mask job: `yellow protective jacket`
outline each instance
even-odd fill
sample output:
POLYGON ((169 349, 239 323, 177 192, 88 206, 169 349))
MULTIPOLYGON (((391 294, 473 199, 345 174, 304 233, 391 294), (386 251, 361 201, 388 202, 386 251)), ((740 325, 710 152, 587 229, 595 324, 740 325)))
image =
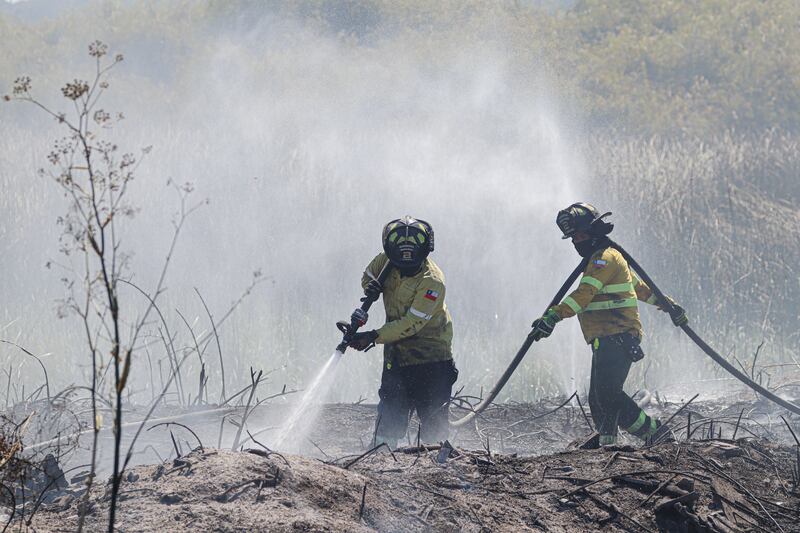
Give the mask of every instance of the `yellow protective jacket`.
POLYGON ((577 289, 564 299, 562 303, 552 308, 561 319, 567 318, 577 314, 586 342, 590 343, 597 338, 620 333, 629 333, 641 339, 643 334, 638 308, 638 299, 656 306, 656 298, 649 287, 633 273, 619 251, 610 247, 595 252, 591 257, 577 289))
MULTIPOLYGON (((383 286, 383 298, 387 323, 377 330, 378 336, 375 343, 385 344, 384 357, 387 368, 448 360, 452 359, 452 342, 453 334, 452 321, 445 303, 445 279, 441 269, 428 257, 420 270, 415 276, 402 277, 397 269, 392 269, 383 286)), ((388 260, 384 253, 380 253, 369 263, 362 277, 362 287, 366 287, 370 280, 376 278, 388 260)))

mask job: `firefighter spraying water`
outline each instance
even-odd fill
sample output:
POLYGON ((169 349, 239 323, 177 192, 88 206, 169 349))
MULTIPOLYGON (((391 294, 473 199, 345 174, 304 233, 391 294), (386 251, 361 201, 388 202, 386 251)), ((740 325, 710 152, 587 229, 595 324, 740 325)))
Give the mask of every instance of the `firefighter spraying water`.
POLYGON ((432 226, 427 222, 407 216, 387 223, 382 233, 383 249, 368 265, 362 277, 366 300, 375 299, 382 293, 387 322, 376 330, 352 333, 355 328, 366 324, 368 316, 364 306, 353 311, 348 329, 346 322, 338 325, 346 333, 344 342, 358 350, 367 350, 376 344, 384 344, 384 358, 379 397, 378 413, 373 441, 374 445, 385 443, 394 448, 407 431, 410 416, 415 410, 420 420, 420 437, 423 442, 440 442, 448 437, 448 408, 452 386, 458 375, 453 361, 451 344, 453 336, 452 320, 445 304, 445 280, 443 272, 428 256, 434 249, 434 234, 432 226))
POLYGON ((278 447, 291 440, 301 439, 314 419, 313 406, 321 403, 332 382, 331 378, 341 357, 349 346, 365 352, 377 344, 384 344, 384 358, 379 395, 378 415, 372 445, 385 443, 393 449, 406 433, 410 416, 416 410, 421 422, 420 437, 423 442, 438 442, 448 438, 448 408, 452 386, 458 376, 452 357, 452 320, 445 304, 444 274, 428 256, 434 250, 434 234, 432 226, 427 222, 407 216, 387 223, 382 233, 383 249, 367 266, 362 277, 362 285, 365 295, 360 306, 351 314, 350 321, 340 321, 336 325, 343 334, 342 341, 305 392, 302 400, 282 427, 276 443, 278 447), (358 330, 367 323, 369 308, 383 294, 387 323, 377 329, 364 332, 358 330))

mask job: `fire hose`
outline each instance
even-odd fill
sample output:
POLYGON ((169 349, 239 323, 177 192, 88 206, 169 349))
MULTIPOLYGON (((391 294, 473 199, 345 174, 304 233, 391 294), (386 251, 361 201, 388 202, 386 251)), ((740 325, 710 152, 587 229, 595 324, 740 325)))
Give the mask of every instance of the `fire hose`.
MULTIPOLYGON (((704 341, 687 323, 680 327, 693 342, 708 356, 733 376, 756 392, 791 412, 800 415, 800 407, 783 399, 757 383, 737 369, 704 341)), ((470 410, 467 415, 451 423, 455 427, 463 426, 472 420, 489 406, 501 391, 533 344, 533 331, 531 331, 504 373, 486 397, 470 410)), ((650 288, 656 296, 659 305, 671 314, 674 308, 670 302, 637 261, 618 244, 611 240, 611 246, 620 252, 629 265, 650 288)), ((584 259, 567 279, 551 302, 547 309, 558 304, 577 278, 585 269, 588 263, 588 259, 584 259)))
MULTIPOLYGON (((748 377, 737 369, 704 341, 687 323, 680 327, 693 342, 707 355, 715 362, 740 381, 758 393, 791 412, 800 415, 800 407, 781 398, 748 377)), ((620 252, 631 267, 639 274, 641 278, 651 289, 658 299, 660 305, 666 308, 669 313, 673 310, 673 306, 635 259, 631 256, 619 245, 612 241, 612 246, 620 252)))
MULTIPOLYGON (((533 335, 535 331, 531 331, 500 379, 491 390, 487 396, 466 415, 460 419, 450 423, 456 427, 462 426, 470 421, 489 406, 501 391, 531 347, 534 341, 533 335)), ((588 258, 583 260, 570 275, 561 287, 547 308, 557 305, 563 298, 576 279, 584 272, 588 263, 588 258)))

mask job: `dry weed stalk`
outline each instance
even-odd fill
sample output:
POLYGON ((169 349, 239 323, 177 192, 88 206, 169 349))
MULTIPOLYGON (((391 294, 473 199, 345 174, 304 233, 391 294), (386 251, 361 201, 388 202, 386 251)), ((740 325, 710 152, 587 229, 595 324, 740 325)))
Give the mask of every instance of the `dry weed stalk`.
MULTIPOLYGON (((187 207, 186 200, 192 189, 190 185, 174 186, 180 195, 181 209, 174 227, 173 237, 150 305, 140 318, 124 321, 121 311, 119 285, 128 270, 130 255, 121 249, 119 224, 124 219, 133 217, 138 209, 127 201, 129 187, 149 147, 143 148, 139 157, 131 153, 122 153, 117 145, 104 139, 102 134, 124 119, 123 113, 112 113, 98 106, 109 85, 109 72, 123 60, 122 54, 108 59, 108 46, 98 40, 89 44, 89 54, 96 66, 89 81, 75 78, 60 90, 71 106, 70 114, 53 111, 33 95, 30 77, 20 77, 15 80, 12 93, 6 100, 30 103, 54 118, 66 131, 66 136, 56 140, 47 159, 51 166, 38 172, 59 186, 68 201, 68 211, 57 220, 61 227, 60 250, 68 259, 62 279, 67 293, 60 306, 61 317, 74 312, 81 319, 91 363, 91 401, 93 424, 92 456, 86 494, 88 499, 96 468, 98 435, 103 423, 96 401, 102 393, 103 377, 109 368, 113 368, 113 383, 109 385, 113 409, 114 446, 111 499, 108 526, 109 532, 114 529, 121 475, 122 408, 123 396, 131 371, 132 356, 140 333, 163 288, 167 270, 178 236, 187 216, 199 206, 187 207), (131 329, 126 340, 122 330, 127 325, 131 329)), ((85 515, 81 513, 78 529, 82 531, 85 515)))

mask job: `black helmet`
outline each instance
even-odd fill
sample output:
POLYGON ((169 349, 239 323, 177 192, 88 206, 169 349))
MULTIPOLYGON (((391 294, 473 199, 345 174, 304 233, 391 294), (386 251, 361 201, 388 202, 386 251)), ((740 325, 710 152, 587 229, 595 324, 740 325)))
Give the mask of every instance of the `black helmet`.
POLYGON ((382 236, 383 248, 391 264, 398 268, 404 269, 419 267, 424 261, 428 254, 434 250, 434 235, 432 227, 429 223, 409 216, 391 221, 384 227, 382 236))
POLYGON ((594 236, 607 235, 613 230, 613 225, 602 220, 613 213, 607 212, 601 215, 595 207, 587 203, 573 203, 567 208, 560 211, 557 216, 556 222, 563 234, 562 240, 571 238, 578 232, 586 232, 594 236))

